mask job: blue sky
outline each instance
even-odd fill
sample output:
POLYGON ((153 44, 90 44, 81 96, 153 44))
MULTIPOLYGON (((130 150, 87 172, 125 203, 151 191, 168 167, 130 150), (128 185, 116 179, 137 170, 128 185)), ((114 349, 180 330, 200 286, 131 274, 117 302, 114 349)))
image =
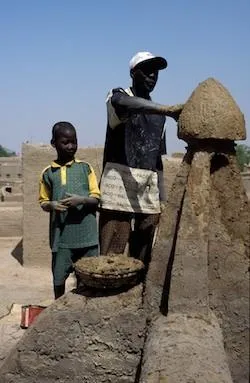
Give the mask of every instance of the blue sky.
MULTIPOLYGON (((167 58, 169 64, 167 70, 161 72, 156 90, 152 93, 152 98, 159 103, 170 104, 185 102, 198 83, 209 77, 214 77, 227 87, 245 115, 248 134, 246 144, 250 144, 250 21, 250 0, 153 0, 119 0, 0 0, 0 39, 1 53, 0 68, 1 72, 0 101, 0 144, 20 153, 22 142, 49 143, 51 128, 56 121, 65 120, 72 122, 78 130, 79 146, 103 145, 105 136, 106 120, 105 98, 109 89, 120 86, 127 87, 130 83, 128 64, 131 57, 138 51, 147 50, 167 58)), ((168 152, 183 151, 185 143, 176 138, 176 125, 171 119, 167 119, 167 144, 168 152)))

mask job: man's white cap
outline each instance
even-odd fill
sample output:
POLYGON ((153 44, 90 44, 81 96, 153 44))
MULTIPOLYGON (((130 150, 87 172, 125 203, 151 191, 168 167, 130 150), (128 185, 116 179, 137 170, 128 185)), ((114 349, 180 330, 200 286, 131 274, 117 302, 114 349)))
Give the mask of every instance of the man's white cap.
POLYGON ((139 52, 135 54, 132 58, 129 63, 130 70, 133 70, 137 65, 147 61, 152 63, 152 66, 157 70, 165 69, 166 68, 168 64, 166 59, 162 57, 153 55, 152 53, 148 52, 144 51, 146 52, 139 52))

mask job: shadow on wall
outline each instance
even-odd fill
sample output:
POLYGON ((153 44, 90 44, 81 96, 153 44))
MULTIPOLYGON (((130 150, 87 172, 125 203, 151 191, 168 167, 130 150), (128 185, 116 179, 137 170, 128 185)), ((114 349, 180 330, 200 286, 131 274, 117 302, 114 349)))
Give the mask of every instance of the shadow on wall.
POLYGON ((11 254, 20 264, 21 265, 23 266, 23 239, 21 239, 17 244, 13 250, 12 250, 11 254))

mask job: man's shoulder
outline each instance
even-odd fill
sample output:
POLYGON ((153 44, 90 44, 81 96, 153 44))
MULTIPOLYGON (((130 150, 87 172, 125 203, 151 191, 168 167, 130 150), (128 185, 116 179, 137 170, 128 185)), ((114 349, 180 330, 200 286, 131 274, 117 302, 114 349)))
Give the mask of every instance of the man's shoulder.
POLYGON ((126 90, 122 87, 117 87, 110 89, 110 90, 108 94, 111 93, 120 92, 124 93, 125 91, 126 90))
POLYGON ((117 88, 113 88, 108 92, 106 101, 109 101, 114 94, 117 93, 121 93, 126 94, 130 96, 132 96, 133 95, 131 90, 130 88, 116 87, 117 88))

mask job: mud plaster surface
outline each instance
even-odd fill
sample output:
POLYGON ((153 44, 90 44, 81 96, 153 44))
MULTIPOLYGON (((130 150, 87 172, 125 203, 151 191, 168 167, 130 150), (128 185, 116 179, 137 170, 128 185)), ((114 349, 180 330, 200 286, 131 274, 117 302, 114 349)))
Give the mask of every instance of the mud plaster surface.
POLYGON ((219 319, 222 327, 226 350, 232 375, 235 382, 240 383, 247 383, 249 379, 249 274, 250 236, 250 205, 243 186, 236 162, 235 156, 216 157, 212 164, 212 172, 211 176, 212 190, 210 197, 209 251, 208 261, 209 283, 209 298, 210 306, 214 311, 219 319))

